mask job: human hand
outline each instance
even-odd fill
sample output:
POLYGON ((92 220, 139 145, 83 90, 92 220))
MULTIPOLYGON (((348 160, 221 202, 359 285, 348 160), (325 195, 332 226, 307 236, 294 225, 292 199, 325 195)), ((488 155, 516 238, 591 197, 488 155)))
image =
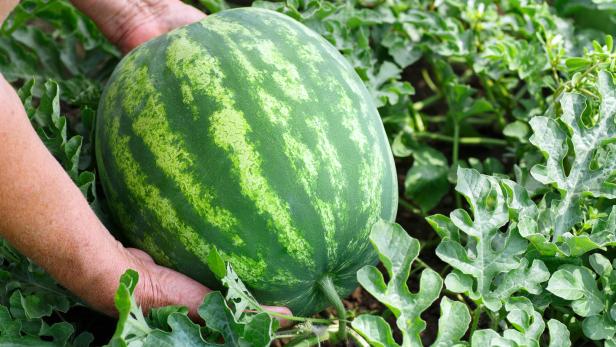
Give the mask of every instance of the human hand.
MULTIPOLYGON (((148 254, 140 250, 132 248, 126 248, 129 259, 132 263, 131 267, 139 273, 140 279, 135 290, 136 300, 146 312, 151 308, 169 305, 183 305, 189 307, 189 316, 193 319, 200 319, 197 313, 198 308, 202 303, 205 296, 211 291, 200 283, 182 274, 165 267, 157 265, 148 254)), ((267 311, 288 315, 292 314, 289 309, 282 307, 262 306, 267 311)), ((280 320, 283 325, 288 322, 280 320)))
POLYGON ((3 0, 5 1, 0 1, 0 27, 1 27, 4 21, 19 2, 19 0, 3 0))
POLYGON ((81 0, 72 0, 73 4, 94 20, 98 27, 108 39, 126 53, 141 44, 151 39, 166 33, 178 27, 202 20, 206 15, 197 9, 178 0, 109 0, 103 1, 81 0))

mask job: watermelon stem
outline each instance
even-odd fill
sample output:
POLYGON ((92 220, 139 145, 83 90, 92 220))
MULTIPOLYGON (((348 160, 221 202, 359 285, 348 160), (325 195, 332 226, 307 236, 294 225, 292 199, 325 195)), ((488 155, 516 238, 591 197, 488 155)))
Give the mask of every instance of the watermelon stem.
POLYGON ((346 340, 346 311, 344 306, 336 290, 332 280, 330 276, 327 275, 317 282, 321 290, 328 300, 335 308, 337 313, 339 326, 337 335, 341 340, 346 340))

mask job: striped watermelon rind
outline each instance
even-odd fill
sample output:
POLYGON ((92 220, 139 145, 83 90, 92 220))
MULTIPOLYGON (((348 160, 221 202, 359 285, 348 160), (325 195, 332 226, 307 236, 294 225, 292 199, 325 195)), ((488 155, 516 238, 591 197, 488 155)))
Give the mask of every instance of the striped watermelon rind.
POLYGON ((346 295, 356 287, 355 272, 364 265, 377 262, 368 238, 372 225, 379 219, 394 221, 397 205, 397 184, 392 154, 378 113, 370 95, 353 69, 327 40, 290 18, 265 9, 241 8, 221 12, 143 44, 124 58, 114 72, 104 92, 99 106, 96 133, 96 155, 102 183, 112 214, 128 240, 151 254, 158 263, 178 270, 214 288, 220 286, 206 264, 208 252, 214 245, 262 303, 288 306, 297 315, 309 314, 324 307, 326 299, 318 283, 327 276, 339 294, 346 295))

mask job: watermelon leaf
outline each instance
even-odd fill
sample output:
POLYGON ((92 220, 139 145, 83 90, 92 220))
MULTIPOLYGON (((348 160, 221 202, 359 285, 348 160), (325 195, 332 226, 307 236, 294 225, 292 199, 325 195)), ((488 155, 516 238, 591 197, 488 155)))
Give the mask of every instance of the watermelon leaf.
MULTIPOLYGON (((383 275, 375 266, 366 266, 358 271, 357 276, 359 283, 371 294, 391 311, 397 319, 396 323, 402 333, 404 346, 422 346, 420 335, 427 325, 420 315, 439 297, 443 282, 440 276, 433 270, 429 268, 424 269, 420 277, 419 289, 418 293, 411 293, 407 285, 411 265, 418 255, 420 247, 419 241, 409 236, 405 230, 399 225, 381 220, 374 225, 371 232, 370 239, 377 251, 380 259, 387 271, 390 279, 386 284, 383 275)), ((453 326, 444 321, 439 323, 441 343, 445 344, 459 341, 466 331, 470 318, 467 307, 454 304, 446 300, 441 302, 441 308, 446 320, 451 320, 452 316, 458 318, 453 326)), ((373 341, 383 346, 397 346, 390 337, 391 330, 380 317, 368 315, 362 315, 357 322, 353 321, 352 327, 369 341, 373 341)))
POLYGON ((45 320, 68 312, 71 307, 82 305, 81 301, 61 287, 44 271, 29 259, 19 254, 4 240, 0 240, 0 344, 35 346, 62 346, 70 344, 77 346, 89 346, 93 338, 92 334, 85 332, 77 333, 75 326, 67 322, 46 322, 45 320))
POLYGON ((438 324, 438 333, 435 342, 431 345, 434 347, 449 347, 466 346, 466 343, 461 342, 471 321, 471 318, 467 306, 462 302, 452 300, 444 296, 441 300, 440 305, 440 314, 438 324))
POLYGON ((529 122, 535 134, 530 138, 530 142, 539 148, 545 154, 546 162, 533 167, 531 171, 534 178, 544 184, 553 184, 560 193, 560 199, 553 201, 550 208, 554 213, 551 217, 554 222, 552 240, 556 240, 583 219, 582 202, 584 196, 612 199, 616 198, 616 185, 613 180, 616 169, 616 145, 613 140, 616 136, 616 85, 610 72, 599 72, 596 87, 602 101, 597 109, 586 96, 575 93, 565 93, 560 100, 562 114, 558 120, 543 116, 535 117, 529 122), (569 142, 574 146, 569 149, 569 142))
POLYGON ((211 329, 220 333, 225 338, 225 346, 268 346, 273 338, 273 333, 278 327, 278 321, 273 319, 265 313, 260 313, 252 316, 244 323, 237 321, 235 315, 227 305, 222 295, 218 292, 214 292, 207 296, 203 304, 199 309, 199 314, 205 321, 207 326, 211 329))
POLYGON ((598 289, 593 272, 589 268, 578 266, 566 265, 554 272, 549 281, 546 289, 557 296, 567 300, 572 300, 571 306, 576 314, 585 317, 596 315, 603 310, 603 303, 605 299, 603 293, 598 289))
POLYGON ((449 190, 449 183, 447 177, 449 172, 449 168, 446 157, 442 153, 431 147, 421 145, 412 150, 412 154, 414 159, 413 164, 407 173, 404 184, 405 186, 405 195, 417 203, 423 212, 427 212, 435 207, 449 190))
POLYGON ((380 347, 397 347, 399 346, 394 339, 391 328, 387 322, 382 317, 368 314, 362 314, 354 319, 352 322, 352 327, 362 335, 371 346, 380 347))
POLYGON ((164 332, 160 330, 155 330, 144 339, 143 342, 132 341, 128 345, 128 347, 135 346, 140 346, 142 342, 144 346, 169 346, 208 347, 221 346, 221 345, 208 342, 204 340, 200 332, 200 326, 191 321, 185 314, 173 313, 168 318, 167 322, 172 331, 168 332, 164 332))
POLYGON ((599 253, 595 253, 588 257, 590 268, 584 266, 564 265, 554 272, 548 283, 547 290, 557 297, 567 300, 569 307, 576 314, 584 318, 582 322, 582 331, 587 338, 598 341, 604 340, 606 347, 616 343, 616 316, 613 301, 610 297, 616 292, 616 273, 611 262, 606 257, 599 253))
POLYGON ((226 268, 224 261, 219 253, 215 247, 212 247, 210 252, 207 257, 207 264, 211 271, 215 274, 216 278, 220 279, 224 278, 227 273, 226 268))
MULTIPOLYGON (((496 177, 482 175, 474 169, 458 168, 456 190, 466 198, 473 213, 473 219, 464 209, 457 209, 450 214, 450 222, 467 236, 465 244, 455 238, 445 237, 437 247, 436 253, 439 258, 453 267, 454 271, 447 276, 445 281, 447 288, 455 292, 466 293, 472 300, 481 300, 488 309, 497 311, 502 307, 502 302, 519 289, 538 295, 541 291, 539 284, 548 280, 550 274, 541 260, 536 260, 531 264, 522 257, 527 248, 527 241, 522 238, 515 228, 510 227, 505 231, 500 231, 509 221, 509 213, 504 191, 496 177)), ((432 224, 438 226, 444 224, 442 220, 439 224, 432 224)))
MULTIPOLYGON (((245 311, 248 306, 238 304, 234 301, 234 306, 229 306, 222 294, 216 291, 209 294, 204 298, 204 302, 198 309, 198 313, 205 323, 209 330, 203 329, 188 317, 188 311, 185 307, 169 306, 152 310, 147 318, 143 314, 141 309, 138 305, 133 294, 139 279, 138 273, 132 269, 122 275, 115 300, 119 318, 116 330, 110 342, 111 346, 217 346, 249 346, 262 347, 269 346, 275 336, 274 332, 278 329, 279 323, 265 312, 261 312, 256 314, 245 311), (224 344, 209 342, 202 334, 202 330, 221 335, 224 339, 224 344), (241 311, 237 312, 239 307, 241 311)), ((229 266, 227 275, 235 273, 229 266)))
MULTIPOLYGON (((541 338, 546 326, 541 314, 534 309, 533 304, 528 298, 522 297, 510 298, 505 305, 505 310, 508 312, 506 318, 513 328, 505 329, 501 335, 491 329, 476 330, 471 338, 471 347, 498 346, 507 346, 516 347, 520 346, 537 347, 541 346, 541 338)), ((568 328, 557 320, 551 319, 548 323, 550 340, 549 347, 571 347, 568 328)))
POLYGON ((259 312, 264 312, 263 308, 262 308, 243 283, 232 268, 230 264, 227 264, 226 275, 222 278, 222 282, 228 289, 226 297, 227 302, 234 304, 235 319, 240 320, 243 318, 248 317, 247 312, 251 310, 259 312))
POLYGON ((115 305, 118 312, 118 322, 110 344, 116 346, 123 346, 130 345, 130 342, 139 339, 144 339, 152 331, 133 295, 133 293, 139 279, 139 275, 136 271, 129 269, 121 276, 119 286, 115 298, 115 305))

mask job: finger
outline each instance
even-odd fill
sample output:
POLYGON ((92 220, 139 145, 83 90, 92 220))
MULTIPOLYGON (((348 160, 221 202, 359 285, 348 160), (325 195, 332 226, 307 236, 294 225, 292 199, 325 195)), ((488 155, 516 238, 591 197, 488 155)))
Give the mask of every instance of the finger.
MULTIPOLYGON (((262 308, 266 311, 284 315, 288 316, 292 316, 291 310, 286 307, 270 306, 262 305, 262 308)), ((292 321, 279 317, 274 316, 280 323, 281 327, 287 327, 291 325, 292 325, 292 321)))
POLYGON ((274 312, 276 313, 285 315, 290 316, 292 315, 291 311, 287 307, 271 306, 262 305, 262 306, 266 311, 270 312, 274 312))
MULTIPOLYGON (((193 320, 199 322, 203 321, 198 313, 198 309, 204 301, 205 296, 212 291, 200 283, 183 274, 162 266, 156 265, 150 256, 146 253, 137 249, 128 249, 136 257, 142 259, 145 263, 148 278, 143 281, 145 285, 138 295, 142 299, 140 303, 146 312, 151 308, 169 305, 179 305, 186 306, 189 310, 189 317, 193 320)), ((293 314, 287 307, 269 306, 262 306, 265 311, 289 316, 293 314)), ((290 326, 292 322, 283 318, 275 317, 280 323, 282 327, 290 326)))
POLYGON ((156 278, 154 280, 158 281, 158 288, 159 293, 155 296, 160 297, 162 302, 158 303, 158 306, 171 305, 179 305, 186 306, 189 310, 189 317, 194 320, 201 320, 198 314, 198 308, 203 303, 204 297, 212 291, 200 283, 183 274, 164 267, 152 264, 156 278))
POLYGON ((169 31, 178 27, 199 21, 206 17, 206 14, 192 6, 185 4, 179 1, 168 4, 169 5, 156 16, 162 21, 165 21, 165 27, 164 31, 169 31))

